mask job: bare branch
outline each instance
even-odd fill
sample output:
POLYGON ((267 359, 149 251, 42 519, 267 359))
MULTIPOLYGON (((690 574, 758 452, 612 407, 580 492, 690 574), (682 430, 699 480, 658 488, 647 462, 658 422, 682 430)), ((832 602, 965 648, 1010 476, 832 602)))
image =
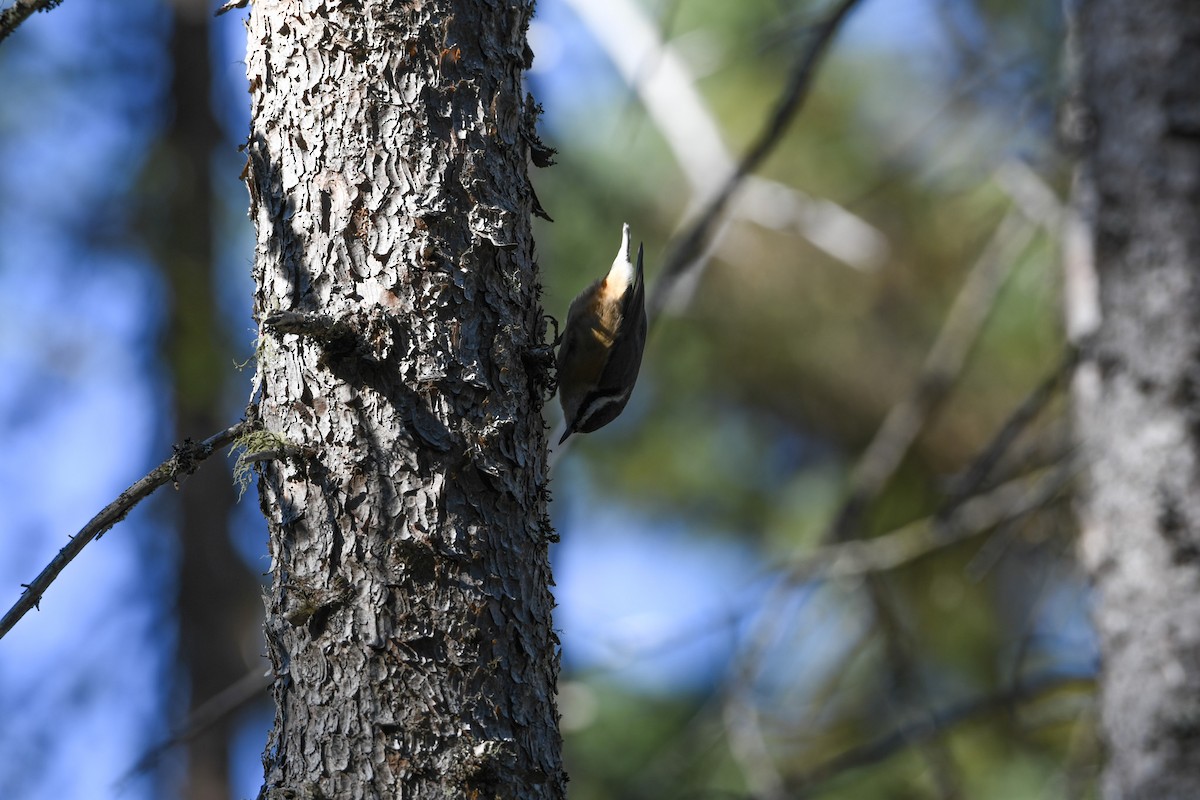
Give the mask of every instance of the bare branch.
MULTIPOLYGON (((855 468, 847 497, 825 533, 825 546, 793 567, 765 605, 778 604, 797 583, 837 577, 863 577, 897 677, 909 674, 912 659, 901 624, 891 610, 878 574, 1019 515, 1038 509, 1058 492, 1070 473, 1060 473, 1026 497, 1024 485, 1003 485, 988 499, 979 498, 954 510, 869 541, 854 541, 863 512, 879 496, 930 419, 953 387, 1010 271, 1038 228, 1025 220, 1019 210, 1011 208, 971 269, 925 361, 912 392, 891 410, 855 468)), ((748 685, 779 619, 766 613, 739 660, 729 695, 736 698, 738 685, 748 685)), ((940 742, 932 739, 921 748, 943 796, 954 796, 957 790, 956 768, 950 753, 940 742)), ((926 702, 918 714, 932 718, 926 702)), ((920 685, 910 687, 922 694, 920 685)))
POLYGON ((51 561, 25 589, 20 598, 0 621, 0 638, 4 637, 29 610, 36 608, 42 596, 61 572, 83 549, 89 542, 100 537, 130 512, 134 507, 160 487, 171 481, 177 486, 181 479, 193 473, 201 462, 251 429, 253 423, 242 421, 196 444, 189 439, 174 447, 174 454, 151 472, 130 486, 87 523, 51 561))
MULTIPOLYGON (((891 657, 902 667, 910 661, 902 631, 890 617, 878 578, 881 574, 1040 510, 1056 498, 1075 475, 1076 467, 1068 462, 1045 472, 1031 482, 1027 479, 1011 481, 961 504, 950 513, 931 516, 869 540, 853 540, 825 546, 792 563, 783 580, 766 603, 766 607, 779 604, 787 591, 801 583, 826 580, 866 579, 867 588, 891 657)), ((727 704, 746 702, 745 693, 781 618, 776 615, 766 614, 738 661, 727 697, 727 704)), ((946 791, 953 795, 954 774, 949 752, 933 740, 922 742, 923 754, 947 786, 946 791)), ((769 796, 787 796, 776 782, 758 788, 769 796)), ((926 725, 936 717, 927 709, 918 709, 918 715, 926 725)))
POLYGON ((1016 408, 973 462, 952 481, 947 492, 948 500, 938 516, 944 516, 954 509, 963 499, 975 493, 991 475, 996 466, 1024 430, 1040 413, 1073 371, 1078 361, 1078 350, 1070 348, 1052 372, 1044 378, 1016 408))
POLYGON ((44 12, 49 11, 61 4, 62 0, 15 0, 14 4, 6 9, 0 10, 0 42, 15 31, 17 27, 35 12, 44 12))
POLYGON ((849 750, 812 769, 788 779, 786 784, 794 797, 801 797, 819 785, 849 770, 880 762, 912 745, 933 740, 957 726, 982 716, 1011 711, 1014 707, 1070 687, 1091 688, 1093 684, 1092 676, 1066 675, 1053 673, 1025 679, 1021 684, 1006 690, 962 702, 910 724, 898 728, 876 739, 849 750))
POLYGON ((968 275, 952 306, 934 343, 928 353, 915 386, 909 395, 893 406, 855 467, 848 496, 825 535, 825 543, 847 540, 852 537, 866 508, 883 490, 940 404, 953 387, 1004 283, 1020 255, 1033 238, 1036 229, 1022 218, 1018 211, 1011 209, 999 225, 968 275))
MULTIPOLYGON (((1067 463, 1050 470, 1033 480, 1015 480, 961 504, 952 513, 928 517, 869 540, 854 540, 825 546, 794 562, 764 607, 776 606, 793 586, 813 581, 865 579, 891 658, 904 665, 911 660, 896 621, 888 618, 880 584, 874 581, 883 573, 1037 511, 1056 498, 1075 473, 1074 465, 1067 463)), ((725 694, 722 717, 738 764, 757 794, 769 800, 789 796, 789 782, 767 767, 771 764, 748 690, 782 616, 767 613, 739 658, 725 694)), ((942 793, 952 795, 955 778, 950 753, 933 740, 922 742, 923 754, 944 785, 942 793)), ((918 715, 927 725, 936 717, 930 710, 920 708, 918 715)))
MULTIPOLYGON (((1037 230, 1016 208, 1010 208, 967 276, 926 358, 913 390, 891 409, 858 462, 851 477, 849 492, 827 530, 823 542, 854 544, 864 512, 885 488, 922 431, 953 388, 1009 274, 1037 230)), ((912 677, 915 657, 901 620, 895 615, 884 585, 873 571, 867 571, 866 590, 882 632, 895 679, 917 694, 918 716, 933 719, 923 685, 912 677)), ((920 750, 932 773, 941 797, 954 797, 960 792, 957 766, 951 751, 935 738, 922 744, 920 750)))
MULTIPOLYGON (((1058 497, 1077 473, 1076 465, 1065 462, 1009 481, 957 504, 953 510, 943 510, 867 540, 858 540, 825 546, 773 567, 771 573, 782 575, 792 585, 816 581, 845 581, 888 572, 1037 512, 1058 497)), ((732 632, 760 609, 760 603, 747 601, 735 605, 718 617, 703 617, 690 624, 651 640, 641 637, 635 642, 598 639, 598 643, 622 665, 635 658, 643 658, 671 651, 701 635, 719 630, 732 632)), ((597 669, 592 674, 605 674, 606 669, 597 669)))
POLYGON ((722 707, 722 719, 731 755, 756 800, 784 800, 787 796, 784 779, 775 762, 762 729, 761 720, 757 706, 749 695, 748 686, 739 682, 722 707))
POLYGON ((940 550, 1037 511, 1053 500, 1074 477, 1078 468, 1070 462, 1043 472, 1033 479, 1016 479, 958 504, 954 509, 915 521, 893 531, 870 539, 848 541, 819 548, 793 563, 788 572, 788 580, 794 584, 814 580, 850 579, 893 570, 940 550))
POLYGON ((140 774, 146 773, 154 769, 159 759, 171 749, 184 743, 205 732, 223 719, 262 696, 271 685, 274 678, 272 670, 260 668, 252 670, 195 709, 180 727, 166 738, 145 752, 119 783, 123 783, 140 774))
POLYGON ((648 300, 648 314, 653 320, 663 308, 671 288, 702 254, 730 201, 746 179, 776 147, 791 122, 806 100, 819 64, 840 26, 857 4, 859 0, 842 0, 826 20, 815 27, 813 40, 803 51, 775 108, 758 136, 721 187, 707 203, 687 232, 678 239, 668 254, 648 300))
MULTIPOLYGON (((1075 466, 1067 462, 1006 483, 958 505, 953 512, 940 512, 867 541, 854 541, 825 547, 782 567, 787 576, 780 587, 816 581, 854 581, 895 570, 941 550, 1012 523, 1038 511, 1059 497, 1076 472, 1075 466)), ((751 668, 761 663, 768 636, 757 635, 747 648, 757 654, 748 659, 739 657, 722 698, 704 707, 682 728, 695 731, 705 719, 722 726, 733 756, 751 788, 754 800, 787 796, 790 783, 771 760, 751 688, 751 668)), ((662 652, 696 636, 700 626, 675 632, 638 650, 639 655, 662 652)), ((673 761, 683 749, 681 733, 653 759, 639 780, 650 786, 652 767, 673 761)), ((727 617, 704 621, 702 629, 711 632, 715 626, 736 627, 761 606, 731 610, 727 617)), ((828 677, 829 686, 814 693, 818 697, 829 697, 835 685, 850 673, 845 667, 828 677)), ((863 629, 860 642, 851 649, 860 650, 871 639, 870 629, 863 629)), ((939 716, 927 711, 919 717, 927 724, 939 716)), ((818 718, 823 714, 819 709, 807 712, 804 718, 818 718)), ((780 599, 778 592, 766 605, 780 599)))
MULTIPOLYGON (((737 169, 713 115, 699 91, 686 61, 655 27, 645 10, 631 0, 609 0, 603 4, 587 0, 567 0, 611 59, 629 86, 636 92, 646 112, 671 151, 691 189, 692 198, 684 221, 721 191, 723 181, 737 169)), ((874 226, 830 200, 811 198, 795 188, 764 178, 747 175, 739 201, 730 208, 730 215, 768 228, 794 231, 830 256, 854 268, 868 270, 879 266, 887 255, 887 237, 874 226)), ((709 238, 709 250, 719 242, 725 227, 722 223, 709 238)), ((708 260, 707 248, 695 262, 702 264, 708 260)))
MULTIPOLYGON (((852 472, 850 491, 825 534, 824 542, 871 547, 879 540, 855 542, 864 511, 882 493, 916 440, 954 386, 1012 268, 1033 237, 1037 227, 1023 219, 1020 211, 1014 207, 1009 210, 967 276, 927 356, 912 392, 892 408, 852 472)), ((917 714, 928 724, 933 717, 922 684, 912 679, 914 656, 901 620, 897 618, 875 569, 865 570, 867 594, 882 632, 895 679, 916 693, 918 700, 917 714)), ((942 797, 954 797, 960 793, 958 770, 952 752, 935 738, 923 742, 920 749, 942 797)), ((889 554, 887 549, 865 551, 911 560, 924 550, 919 545, 914 553, 889 554)), ((933 526, 924 540, 925 547, 935 545, 941 528, 933 526)), ((904 546, 909 540, 898 536, 889 541, 904 546)))
POLYGON ((237 9, 244 8, 249 4, 250 0, 229 0, 223 4, 214 12, 214 16, 218 17, 232 10, 237 9))
MULTIPOLYGON (((790 122, 804 104, 818 65, 838 29, 859 0, 843 0, 826 20, 815 28, 813 40, 801 55, 786 87, 770 117, 756 139, 721 187, 717 189, 689 229, 676 243, 665 259, 648 299, 647 313, 653 326, 672 290, 694 266, 703 262, 728 225, 724 212, 734 194, 774 148, 785 133, 790 122)), ((548 466, 553 470, 558 460, 577 439, 576 437, 550 450, 548 466)), ((557 440, 566 425, 561 419, 551 436, 551 441, 557 440)), ((585 11, 591 4, 576 9, 585 11)))

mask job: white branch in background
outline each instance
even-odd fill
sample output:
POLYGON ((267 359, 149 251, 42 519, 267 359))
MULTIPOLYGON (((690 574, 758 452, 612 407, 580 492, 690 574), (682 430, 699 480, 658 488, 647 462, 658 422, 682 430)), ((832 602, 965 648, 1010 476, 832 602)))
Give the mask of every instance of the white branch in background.
MULTIPOLYGON (((1067 338, 1072 345, 1082 346, 1098 328, 1101 320, 1098 280, 1094 266, 1094 255, 1087 216, 1093 200, 1077 185, 1072 188, 1073 197, 1080 198, 1073 204, 1064 204, 1050 186, 1026 162, 1014 158, 1006 161, 995 173, 996 182, 1013 200, 1014 204, 1031 222, 1041 225, 1060 245, 1064 276, 1064 314, 1067 338)), ((1076 371, 1081 380, 1088 380, 1090 366, 1085 363, 1076 371)))
MULTIPOLYGON (((635 89, 648 114, 675 157, 693 192, 685 220, 712 198, 735 169, 735 161, 725 145, 713 115, 695 87, 695 79, 673 45, 662 40, 654 23, 633 0, 564 0, 593 34, 626 82, 635 89)), ((767 228, 796 233, 830 256, 857 269, 874 270, 884 262, 888 253, 888 240, 877 228, 830 200, 811 198, 798 190, 775 181, 749 175, 731 209, 734 216, 767 228)), ((728 226, 721 225, 709 245, 709 254, 716 247, 728 226)))
POLYGON ((1008 196, 1029 221, 1040 226, 1055 240, 1061 239, 1065 213, 1064 205, 1055 192, 1037 172, 1021 159, 1013 157, 1005 159, 995 171, 993 177, 996 183, 1008 196))

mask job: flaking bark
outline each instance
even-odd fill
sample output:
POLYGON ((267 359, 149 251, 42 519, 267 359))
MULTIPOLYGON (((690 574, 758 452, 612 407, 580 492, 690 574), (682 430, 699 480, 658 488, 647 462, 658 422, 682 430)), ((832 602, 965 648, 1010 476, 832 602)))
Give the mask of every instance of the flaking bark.
POLYGON ((562 798, 565 794, 554 694, 559 659, 551 624, 542 406, 546 375, 536 364, 544 326, 529 223, 532 195, 525 170, 534 112, 521 87, 531 2, 286 2, 255 0, 249 24, 248 72, 254 105, 247 177, 258 235, 255 268, 261 418, 267 430, 317 454, 269 463, 260 484, 263 510, 269 520, 272 573, 267 628, 278 713, 265 756, 264 798, 562 798))

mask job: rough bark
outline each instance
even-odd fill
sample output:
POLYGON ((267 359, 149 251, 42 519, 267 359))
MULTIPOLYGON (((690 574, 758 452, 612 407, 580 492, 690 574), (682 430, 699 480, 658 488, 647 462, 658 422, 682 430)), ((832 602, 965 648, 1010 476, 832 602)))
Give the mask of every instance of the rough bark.
POLYGON ((253 109, 248 171, 252 215, 257 227, 255 313, 261 324, 257 383, 264 427, 311 454, 267 464, 260 486, 272 557, 267 630, 278 715, 264 757, 266 798, 558 798, 565 795, 554 694, 558 667, 557 643, 551 629, 542 401, 545 385, 542 311, 529 222, 532 194, 525 169, 534 115, 521 87, 531 2, 489 3, 479 0, 258 2, 252 4, 247 62, 253 109))
MULTIPOLYGON (((1084 247, 1075 254, 1093 260, 1099 288, 1091 311, 1086 297, 1071 297, 1076 329, 1095 321, 1073 389, 1078 433, 1088 472, 1080 505, 1082 527, 1081 554, 1095 586, 1095 620, 1102 650, 1101 719, 1108 752, 1103 794, 1109 798, 1200 798, 1200 491, 1200 361, 1200 5, 1193 0, 1087 0, 1078 6, 1073 35, 1078 58, 1080 107, 1072 117, 1084 151, 1075 200, 1085 223, 1084 247)), ((1078 294, 1086 280, 1072 284, 1078 294)))

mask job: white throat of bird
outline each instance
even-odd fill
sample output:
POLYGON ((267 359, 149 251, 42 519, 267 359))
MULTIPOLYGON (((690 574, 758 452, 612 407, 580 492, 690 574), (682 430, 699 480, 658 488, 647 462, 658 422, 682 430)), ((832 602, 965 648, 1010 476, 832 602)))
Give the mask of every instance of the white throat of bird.
POLYGON ((630 228, 627 223, 623 225, 622 238, 620 249, 605 280, 604 291, 606 295, 615 298, 620 297, 630 285, 633 279, 633 266, 630 259, 630 228))

